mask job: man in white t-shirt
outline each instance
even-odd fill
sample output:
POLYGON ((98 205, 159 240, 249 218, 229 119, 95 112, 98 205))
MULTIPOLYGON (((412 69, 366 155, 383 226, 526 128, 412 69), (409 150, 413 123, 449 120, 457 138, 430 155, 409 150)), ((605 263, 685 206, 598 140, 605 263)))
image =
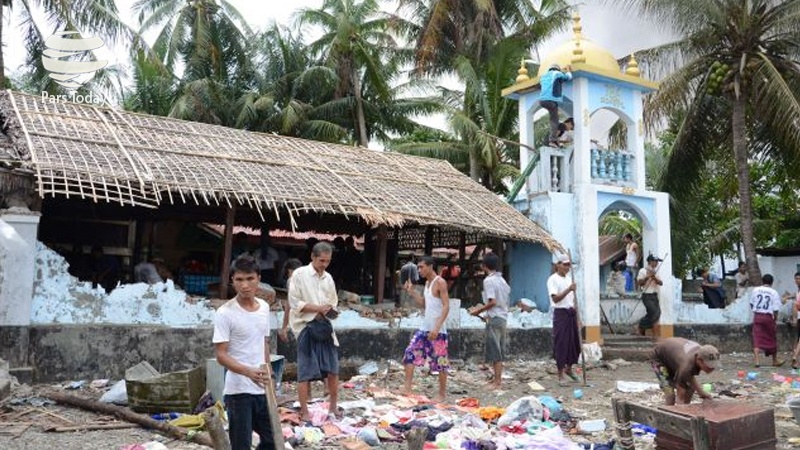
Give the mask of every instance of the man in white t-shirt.
POLYGON ((217 361, 228 370, 225 377, 224 400, 229 422, 229 434, 232 450, 250 450, 253 430, 260 436, 260 442, 256 450, 266 450, 275 448, 265 395, 264 384, 270 381, 267 371, 260 369, 269 359, 270 312, 268 303, 256 297, 260 282, 259 267, 255 259, 247 254, 236 259, 231 266, 232 283, 237 295, 217 310, 214 321, 213 341, 217 361))
POLYGON ((770 274, 766 274, 761 277, 763 285, 755 288, 751 292, 749 304, 754 315, 752 329, 755 368, 760 366, 759 358, 762 350, 767 357, 772 356, 774 366, 781 366, 784 362, 777 359, 777 323, 778 312, 781 306, 781 299, 778 293, 772 287, 774 277, 770 274))
POLYGON ((560 255, 555 266, 555 272, 548 278, 547 283, 548 294, 551 300, 551 308, 553 312, 553 353, 557 364, 559 384, 563 386, 565 382, 563 377, 565 374, 574 381, 578 381, 578 377, 572 372, 572 365, 577 364, 580 353, 579 320, 575 303, 575 295, 576 285, 569 273, 571 266, 571 261, 568 255, 560 255))
POLYGON ((653 328, 660 318, 661 312, 659 300, 659 290, 663 283, 658 274, 660 264, 662 260, 652 255, 648 255, 647 260, 647 266, 640 269, 637 278, 637 286, 642 289, 642 293, 641 298, 646 311, 645 315, 639 322, 637 326, 637 334, 642 336, 646 335, 646 331, 653 328))
POLYGON ((482 268, 487 274, 483 282, 483 304, 475 306, 469 309, 470 314, 480 317, 481 313, 486 312, 485 347, 485 361, 492 364, 493 370, 493 379, 489 386, 493 389, 500 389, 502 377, 503 361, 508 358, 507 341, 507 320, 510 295, 510 287, 503 277, 500 271, 500 260, 496 253, 488 253, 483 257, 482 268))

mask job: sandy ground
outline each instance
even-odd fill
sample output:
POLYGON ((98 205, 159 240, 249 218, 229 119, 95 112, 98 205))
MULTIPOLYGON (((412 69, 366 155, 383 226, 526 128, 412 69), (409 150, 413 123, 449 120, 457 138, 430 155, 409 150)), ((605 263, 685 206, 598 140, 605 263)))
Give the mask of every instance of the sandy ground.
MULTIPOLYGON (((493 391, 486 388, 488 372, 475 363, 456 366, 448 382, 448 403, 452 404, 465 397, 476 397, 481 405, 505 407, 517 398, 528 395, 550 395, 561 401, 563 408, 576 419, 605 419, 610 426, 604 431, 590 435, 570 434, 572 440, 579 442, 606 442, 613 438, 612 426, 614 422, 611 401, 613 396, 650 405, 658 405, 662 400, 659 392, 621 393, 615 389, 617 380, 655 382, 648 363, 619 361, 610 368, 599 367, 588 371, 588 386, 584 387, 579 383, 563 387, 558 386, 554 375, 547 373, 553 370, 552 362, 534 362, 512 361, 507 364, 508 379, 503 380, 503 390, 493 391), (536 381, 546 388, 545 392, 535 392, 527 385, 531 381, 536 381), (583 399, 573 398, 576 387, 583 390, 583 399)), ((53 386, 21 386, 0 407, 0 449, 47 449, 72 450, 97 449, 118 449, 122 446, 156 440, 173 449, 199 449, 205 447, 169 439, 140 428, 113 430, 66 432, 60 433, 43 431, 49 426, 59 426, 113 419, 61 405, 43 406, 20 416, 24 411, 32 409, 30 405, 9 406, 9 399, 29 397, 53 386), (8 424, 26 422, 30 425, 22 431, 8 424)), ((723 357, 724 367, 709 375, 701 375, 701 382, 713 384, 714 392, 730 391, 741 396, 734 400, 774 408, 778 448, 795 448, 794 438, 800 441, 800 428, 785 405, 786 398, 799 390, 793 390, 786 384, 773 380, 773 373, 790 377, 794 375, 789 367, 776 369, 769 367, 753 369, 749 355, 734 354, 723 357), (738 379, 737 375, 740 370, 759 373, 758 377, 752 381, 738 379)), ((367 397, 366 390, 370 385, 398 392, 402 384, 402 372, 391 369, 388 373, 381 371, 350 388, 340 388, 342 401, 367 397)), ((419 374, 415 381, 416 391, 433 398, 436 378, 419 374)), ((335 441, 313 446, 305 445, 298 448, 342 448, 335 441)), ((103 392, 88 389, 73 392, 82 396, 99 397, 103 392)), ((637 439, 637 448, 654 448, 646 437, 637 439)), ((284 383, 284 394, 294 395, 294 383, 284 383)), ((381 448, 395 449, 406 448, 405 444, 385 444, 381 448)), ((320 394, 320 386, 315 386, 315 393, 320 394)))

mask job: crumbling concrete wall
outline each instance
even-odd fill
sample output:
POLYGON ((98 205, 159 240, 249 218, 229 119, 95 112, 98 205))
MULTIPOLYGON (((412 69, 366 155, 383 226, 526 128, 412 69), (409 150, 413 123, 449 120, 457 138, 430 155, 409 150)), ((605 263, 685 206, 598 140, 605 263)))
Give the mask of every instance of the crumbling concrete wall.
MULTIPOLYGON (((213 357, 212 328, 177 328, 149 326, 79 325, 31 326, 30 339, 30 360, 35 369, 35 379, 39 382, 99 378, 121 378, 127 368, 145 359, 161 372, 186 369, 203 364, 205 359, 213 357)), ((383 361, 393 359, 399 361, 413 331, 406 329, 337 329, 341 359, 351 359, 383 361)), ((551 329, 510 329, 510 357, 524 359, 549 358, 551 353, 551 329)), ((450 331, 450 358, 483 360, 483 329, 462 329, 450 331)), ((290 362, 296 361, 296 342, 279 343, 279 353, 285 355, 290 362)), ((14 334, 11 330, 0 329, 0 336, 14 334)))
MULTIPOLYGON (((675 326, 675 336, 690 339, 702 344, 708 344, 716 346, 723 353, 739 352, 752 353, 752 324, 684 324, 675 326)), ((797 339, 797 332, 795 328, 781 323, 778 327, 778 348, 780 353, 785 353, 792 349, 797 339)))
POLYGON ((30 323, 34 266, 34 258, 39 214, 19 207, 0 211, 0 258, 0 325, 26 325, 30 323))
MULTIPOLYGON (((39 382, 100 378, 121 378, 127 368, 145 359, 161 372, 180 370, 204 364, 205 359, 213 358, 212 327, 176 328, 160 326, 106 325, 35 325, 30 328, 30 365, 35 368, 34 378, 39 382)), ((340 358, 347 360, 374 360, 382 362, 391 359, 399 362, 413 330, 392 328, 388 329, 350 329, 336 330, 340 343, 340 358)), ((724 353, 751 351, 750 324, 675 325, 675 335, 714 345, 724 353)), ((530 329, 509 329, 510 358, 526 360, 549 360, 552 353, 551 328, 534 328, 530 329)), ((483 329, 459 329, 450 331, 450 355, 452 359, 483 361, 483 329)), ((779 328, 780 349, 785 350, 795 341, 796 331, 782 324, 779 328)), ((0 342, 12 342, 24 327, 0 327, 0 342)), ((279 344, 279 353, 285 355, 290 363, 296 361, 296 341, 279 344)), ((2 345, 0 357, 5 358, 8 346, 2 345)))

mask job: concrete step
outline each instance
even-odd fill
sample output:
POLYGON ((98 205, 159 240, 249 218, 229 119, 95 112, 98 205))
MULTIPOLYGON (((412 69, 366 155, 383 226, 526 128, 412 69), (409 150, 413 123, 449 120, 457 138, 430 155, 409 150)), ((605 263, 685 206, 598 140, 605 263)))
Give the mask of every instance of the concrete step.
POLYGON ((32 384, 34 377, 34 367, 19 367, 17 368, 12 368, 9 370, 9 374, 17 379, 20 384, 32 384))
POLYGON ((629 361, 646 361, 650 360, 651 348, 636 348, 614 347, 603 347, 602 351, 603 355, 603 360, 609 361, 620 358, 629 361))
POLYGON ((654 342, 653 338, 648 336, 628 335, 603 335, 603 347, 626 348, 650 348, 654 342))
POLYGON ((0 379, 0 401, 4 400, 6 398, 10 395, 11 391, 11 381, 12 380, 3 378, 4 379, 0 379))
POLYGON ((649 360, 652 348, 655 341, 652 337, 629 334, 603 334, 603 340, 602 351, 604 360, 611 360, 621 358, 630 361, 645 361, 649 360))

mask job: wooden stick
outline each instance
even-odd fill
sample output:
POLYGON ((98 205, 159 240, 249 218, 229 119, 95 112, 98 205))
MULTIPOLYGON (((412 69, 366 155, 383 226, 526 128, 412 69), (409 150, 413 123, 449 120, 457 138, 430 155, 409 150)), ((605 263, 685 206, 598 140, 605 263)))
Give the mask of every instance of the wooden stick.
POLYGON ((205 426, 214 444, 214 450, 231 450, 231 445, 228 433, 225 430, 222 420, 216 407, 213 406, 206 409, 202 414, 202 416, 205 422, 205 426))
MULTIPOLYGON (((577 294, 573 292, 574 296, 573 301, 575 306, 576 314, 575 324, 577 329, 580 348, 582 368, 582 378, 583 386, 586 387, 587 386, 586 375, 587 370, 586 367, 586 360, 583 347, 583 341, 580 324, 580 315, 578 305, 578 301, 577 294)), ((568 249, 568 253, 571 264, 572 262, 571 253, 568 249)), ((575 281, 573 278, 573 284, 575 281)), ((573 271, 570 269, 571 273, 573 271)))
POLYGON ((15 415, 8 417, 8 419, 12 420, 17 419, 32 412, 37 411, 38 408, 35 407, 31 407, 15 415))
POLYGON ((39 408, 36 410, 40 413, 41 413, 45 414, 60 420, 68 424, 71 426, 75 424, 75 422, 55 413, 54 413, 43 408, 39 408))
POLYGON ((422 450, 424 446, 426 439, 427 433, 427 429, 420 427, 416 427, 409 432, 406 437, 408 450, 422 450))
POLYGON ((285 448, 284 438, 283 438, 280 415, 279 415, 277 407, 277 400, 275 392, 271 364, 272 363, 268 362, 262 366, 262 369, 267 371, 267 382, 265 385, 265 393, 269 418, 276 450, 285 448))
POLYGON ((48 427, 43 430, 47 432, 62 432, 83 431, 106 430, 120 429, 137 428, 141 426, 133 423, 107 423, 105 424, 85 424, 73 426, 55 427, 48 427))
POLYGON ((125 421, 137 424, 149 429, 153 429, 173 438, 192 442, 210 447, 213 447, 213 443, 209 435, 201 432, 195 433, 188 430, 170 425, 167 423, 157 421, 148 416, 136 413, 127 408, 66 394, 59 392, 48 392, 44 396, 57 402, 97 413, 111 415, 125 421))

